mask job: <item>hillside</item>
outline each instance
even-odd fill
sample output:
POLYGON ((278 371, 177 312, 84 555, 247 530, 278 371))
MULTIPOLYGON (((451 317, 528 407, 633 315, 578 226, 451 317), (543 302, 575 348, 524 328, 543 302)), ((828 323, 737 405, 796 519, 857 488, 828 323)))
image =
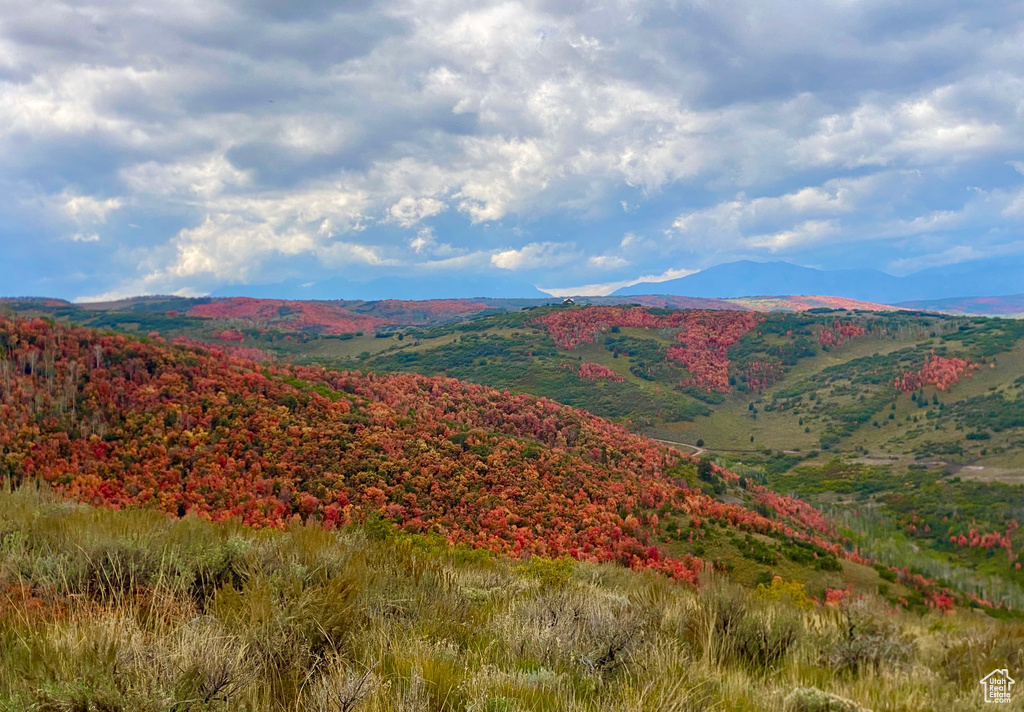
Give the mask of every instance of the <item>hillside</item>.
POLYGON ((611 712, 701 712, 712 709, 757 712, 982 710, 978 681, 995 666, 1018 669, 1024 647, 1024 627, 966 611, 920 615, 893 609, 882 599, 836 591, 816 606, 802 586, 777 579, 751 591, 707 572, 698 590, 608 564, 546 560, 513 561, 375 523, 331 532, 315 524, 268 531, 188 517, 176 520, 151 511, 99 509, 60 502, 31 488, 0 493, 0 531, 6 532, 0 560, 0 707, 12 710, 95 710, 126 712, 259 710, 263 712, 394 712, 546 711, 611 712))
MULTIPOLYGON (((218 341, 212 352, 264 359, 259 375, 292 378, 353 397, 364 393, 365 385, 340 387, 337 378, 363 384, 365 378, 352 370, 454 377, 524 397, 496 407, 495 422, 541 396, 606 418, 725 467, 703 481, 692 464, 681 469, 687 485, 720 504, 738 505, 776 522, 779 502, 758 487, 807 499, 834 524, 839 539, 819 533, 824 539, 901 569, 900 582, 912 581, 915 574, 989 602, 1024 608, 1024 579, 1019 568, 1024 538, 1016 523, 1024 520, 1022 480, 1024 421, 1019 414, 1023 352, 1020 322, 900 312, 879 313, 817 310, 796 314, 625 307, 557 307, 491 313, 441 324, 351 336, 268 330, 227 320, 155 314, 154 319, 196 319, 198 335, 234 324, 233 341, 218 341), (349 373, 322 372, 323 366, 349 373)), ((726 529, 723 536, 676 515, 658 515, 658 532, 645 519, 662 505, 632 513, 644 525, 631 534, 642 546, 659 546, 657 557, 683 561, 687 555, 731 568, 736 579, 750 584, 776 573, 821 589, 842 583, 833 573, 804 566, 801 553, 764 539, 764 549, 726 529)), ((878 572, 846 561, 841 577, 869 590, 885 583, 878 572)), ((537 531, 518 545, 508 534, 493 543, 500 550, 548 551, 547 534, 537 531)), ((392 380, 419 417, 433 412, 414 403, 428 396, 416 382, 392 380)), ((581 460, 609 483, 633 476, 583 454, 581 460)), ((129 312, 106 312, 117 328, 140 330, 129 312)), ((925 606, 924 597, 905 598, 908 590, 892 589, 890 597, 925 606)), ((479 514, 457 531, 464 541, 481 520, 479 514)), ((455 432, 479 427, 473 419, 448 423, 455 432)), ((628 558, 602 544, 596 558, 628 558)), ((190 349, 196 338, 167 335, 190 349)), ((537 433, 528 429, 511 434, 536 440, 537 433)), ((524 451, 511 449, 512 462, 526 458, 524 451)), ((446 439, 437 456, 451 454, 446 439)), ((796 521, 779 522, 806 533, 796 521)), ((539 439, 539 447, 563 444, 539 439)), ((471 398, 466 413, 479 407, 471 398)))
MULTIPOLYGON (((300 335, 304 338, 339 337, 356 339, 390 333, 402 327, 439 325, 487 315, 562 304, 562 300, 554 298, 514 299, 494 298, 415 300, 386 299, 377 301, 339 300, 293 300, 276 298, 220 297, 189 298, 156 296, 132 298, 113 302, 77 303, 41 298, 0 298, 0 308, 23 317, 45 316, 99 328, 111 328, 143 335, 155 329, 166 336, 181 336, 206 340, 238 340, 238 331, 253 339, 273 341, 286 335, 300 335)), ((823 296, 782 296, 726 300, 664 295, 641 295, 633 297, 576 297, 575 302, 581 305, 609 306, 628 305, 675 309, 780 311, 797 312, 823 308, 868 310, 889 309, 885 305, 823 296)))
MULTIPOLYGON (((405 375, 378 376, 294 366, 269 366, 182 346, 173 347, 36 321, 0 321, 1 454, 4 479, 18 486, 39 478, 72 499, 120 508, 146 506, 181 516, 192 513, 215 520, 234 518, 249 525, 278 527, 313 519, 329 528, 380 517, 409 532, 436 532, 453 542, 511 555, 565 556, 659 570, 676 579, 694 582, 704 567, 703 557, 751 583, 765 573, 764 563, 823 592, 852 583, 871 589, 881 580, 814 509, 589 414, 542 398, 507 393, 450 379, 405 375)), ((942 588, 907 579, 894 592, 934 606, 942 588)))
POLYGON ((720 463, 783 492, 808 499, 849 527, 848 536, 864 550, 976 592, 982 598, 1024 605, 1019 552, 1024 544, 1017 522, 1024 521, 1024 378, 1024 322, 905 313, 754 314, 741 312, 680 312, 589 307, 533 311, 531 315, 499 315, 417 333, 411 345, 365 358, 364 369, 440 373, 523 392, 540 393, 614 419, 680 447, 714 453, 720 463))
POLYGON ((918 301, 901 303, 899 306, 909 309, 964 315, 984 315, 1017 318, 1024 318, 1024 294, 1015 294, 1010 296, 992 297, 959 297, 943 299, 918 301))

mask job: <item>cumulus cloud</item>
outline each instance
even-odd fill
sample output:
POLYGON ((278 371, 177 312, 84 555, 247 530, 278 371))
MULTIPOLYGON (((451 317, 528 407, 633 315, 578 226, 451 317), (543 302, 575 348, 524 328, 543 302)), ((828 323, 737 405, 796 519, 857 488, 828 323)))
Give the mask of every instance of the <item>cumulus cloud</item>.
POLYGON ((241 187, 251 184, 252 175, 235 167, 222 155, 198 156, 191 160, 168 163, 150 161, 125 167, 120 173, 121 179, 134 191, 141 194, 205 201, 220 195, 227 187, 241 187))
POLYGON ((522 270, 556 266, 564 264, 578 258, 575 243, 546 243, 530 243, 519 249, 511 249, 500 251, 492 255, 490 261, 493 266, 503 270, 522 270))
MULTIPOLYGON (((371 3, 184 3, 40 0, 6 8, 0 35, 0 152, 5 158, 0 214, 6 223, 59 241, 96 236, 90 275, 92 293, 142 289, 172 292, 266 278, 282 263, 360 276, 398 266, 443 270, 516 271, 547 283, 590 284, 733 258, 777 254, 828 261, 827 247, 874 240, 876 266, 957 248, 981 228, 1008 241, 1024 212, 1018 190, 1024 160, 1022 8, 1009 2, 964 7, 950 0, 908 4, 745 1, 719 4, 626 0, 570 6, 545 0, 484 0, 472 3, 383 0, 371 3)), ((56 258, 51 281, 84 266, 56 258)), ((13 266, 0 277, 15 285, 25 271, 13 266)))
POLYGON ((904 177, 897 174, 878 173, 867 177, 830 180, 819 186, 805 186, 788 193, 750 198, 742 193, 730 200, 677 216, 665 234, 672 240, 695 247, 726 249, 738 247, 746 249, 764 249, 772 252, 803 247, 826 239, 839 233, 840 220, 837 216, 847 215, 871 205, 882 193, 888 202, 904 177))
POLYGON ((594 268, 604 270, 621 268, 629 265, 629 261, 623 257, 614 255, 598 255, 587 258, 587 265, 594 268))
POLYGON ((437 215, 446 209, 446 205, 442 201, 432 198, 416 198, 405 196, 391 206, 389 210, 390 218, 403 227, 412 227, 424 219, 437 215))
POLYGON ((57 202, 59 207, 68 218, 78 224, 103 224, 110 213, 121 208, 124 203, 120 198, 108 198, 104 199, 86 195, 77 195, 66 192, 58 196, 57 202))
POLYGON ((792 228, 771 234, 751 236, 747 240, 749 246, 757 248, 765 248, 771 251, 776 252, 819 242, 839 233, 838 222, 833 220, 809 220, 798 224, 792 228))
POLYGON ((408 241, 408 247, 417 255, 428 255, 437 258, 451 258, 466 252, 466 250, 454 247, 450 244, 438 241, 433 229, 429 227, 423 227, 417 231, 416 236, 408 241))

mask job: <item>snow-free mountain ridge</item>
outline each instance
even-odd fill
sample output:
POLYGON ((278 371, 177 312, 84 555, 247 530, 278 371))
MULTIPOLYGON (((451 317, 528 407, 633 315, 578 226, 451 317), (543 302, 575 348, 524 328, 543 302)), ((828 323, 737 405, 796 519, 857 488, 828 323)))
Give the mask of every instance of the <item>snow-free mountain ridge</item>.
POLYGON ((781 262, 763 262, 743 261, 721 264, 681 278, 657 283, 643 282, 617 290, 614 295, 664 294, 713 298, 731 298, 747 296, 787 294, 791 295, 812 294, 828 295, 889 304, 909 301, 942 299, 969 296, 1001 296, 1024 292, 1024 261, 1017 259, 991 259, 927 269, 901 277, 870 269, 822 270, 781 262))

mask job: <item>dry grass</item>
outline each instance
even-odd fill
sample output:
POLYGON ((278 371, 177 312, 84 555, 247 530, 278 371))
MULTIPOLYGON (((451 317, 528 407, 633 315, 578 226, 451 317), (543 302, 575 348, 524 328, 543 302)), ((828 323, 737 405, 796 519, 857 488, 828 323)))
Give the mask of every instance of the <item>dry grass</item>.
POLYGON ((426 539, 355 529, 335 533, 304 525, 287 532, 256 531, 194 519, 174 520, 143 511, 114 512, 56 503, 46 493, 24 490, 0 495, 0 709, 60 711, 256 710, 269 712, 442 711, 651 711, 858 709, 922 711, 984 709, 978 679, 997 666, 1018 670, 1024 653, 1024 626, 992 620, 970 612, 924 618, 886 610, 878 601, 864 600, 843 611, 800 606, 798 601, 773 599, 713 578, 699 592, 617 567, 538 561, 513 563, 426 539))

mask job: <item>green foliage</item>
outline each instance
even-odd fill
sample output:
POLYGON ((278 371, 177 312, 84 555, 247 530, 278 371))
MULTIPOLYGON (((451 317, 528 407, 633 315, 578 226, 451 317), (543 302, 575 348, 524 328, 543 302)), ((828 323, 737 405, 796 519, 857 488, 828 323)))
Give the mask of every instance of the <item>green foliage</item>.
MULTIPOLYGON (((1024 427, 1024 394, 1018 394, 1016 398, 1011 399, 1001 392, 977 396, 956 402, 942 414, 944 419, 954 421, 964 426, 991 429, 997 433, 1008 429, 1024 427)), ((968 439, 979 439, 968 434, 968 439)))
POLYGON ((837 695, 830 694, 817 688, 797 688, 785 698, 785 712, 869 712, 867 709, 850 700, 837 695))
POLYGON ((567 558, 559 559, 548 559, 541 557, 531 557, 515 568, 516 572, 527 578, 537 580, 543 588, 564 588, 571 579, 575 566, 575 561, 567 558))
POLYGON ((942 335, 942 340, 948 343, 955 344, 962 348, 968 348, 974 354, 980 357, 986 357, 996 355, 1006 351, 1024 336, 1024 321, 994 317, 977 319, 961 324, 956 331, 942 335))
POLYGON ((659 419, 671 422, 688 421, 710 412, 706 407, 668 389, 656 400, 632 382, 592 381, 583 380, 570 370, 563 367, 564 360, 548 336, 537 331, 526 330, 508 335, 471 333, 460 337, 458 342, 427 350, 415 351, 401 351, 376 357, 370 363, 371 369, 381 371, 411 371, 428 375, 446 375, 519 393, 540 393, 560 402, 606 417, 624 419, 659 419))

